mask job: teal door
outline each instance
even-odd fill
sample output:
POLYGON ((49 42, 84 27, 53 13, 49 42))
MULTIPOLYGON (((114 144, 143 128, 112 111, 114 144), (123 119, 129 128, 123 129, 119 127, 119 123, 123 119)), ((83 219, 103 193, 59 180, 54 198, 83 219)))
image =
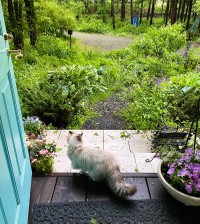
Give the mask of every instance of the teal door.
POLYGON ((24 132, 16 85, 12 64, 11 57, 7 55, 8 43, 9 42, 4 40, 4 34, 6 30, 2 11, 1 0, 0 3, 0 224, 27 224, 28 213, 31 181, 31 170, 24 132))

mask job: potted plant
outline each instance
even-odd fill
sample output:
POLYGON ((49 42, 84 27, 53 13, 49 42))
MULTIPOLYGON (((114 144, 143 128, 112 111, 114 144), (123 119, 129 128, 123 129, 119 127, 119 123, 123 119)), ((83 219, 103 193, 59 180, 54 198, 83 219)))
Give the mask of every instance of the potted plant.
MULTIPOLYGON (((160 163, 158 167, 158 176, 161 182, 172 196, 181 202, 187 205, 196 206, 200 206, 200 142, 199 138, 192 136, 191 140, 188 142, 188 146, 184 150, 184 152, 179 151, 175 148, 166 147, 166 153, 162 154, 160 163), (194 143, 195 140, 195 145, 194 143)), ((179 149, 182 150, 182 148, 179 149)))
POLYGON ((46 142, 45 138, 44 140, 33 140, 29 142, 28 143, 28 147, 31 165, 33 171, 41 173, 48 173, 52 172, 53 168, 54 159, 56 150, 56 144, 54 143, 46 143, 46 142))

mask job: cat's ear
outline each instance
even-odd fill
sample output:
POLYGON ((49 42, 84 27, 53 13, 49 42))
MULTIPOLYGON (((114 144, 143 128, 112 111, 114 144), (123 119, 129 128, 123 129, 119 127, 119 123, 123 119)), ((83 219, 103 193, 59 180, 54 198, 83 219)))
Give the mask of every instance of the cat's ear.
POLYGON ((78 135, 77 136, 77 140, 80 142, 82 142, 82 137, 83 133, 82 133, 78 135))
POLYGON ((69 134, 72 135, 74 133, 71 131, 69 131, 69 134))

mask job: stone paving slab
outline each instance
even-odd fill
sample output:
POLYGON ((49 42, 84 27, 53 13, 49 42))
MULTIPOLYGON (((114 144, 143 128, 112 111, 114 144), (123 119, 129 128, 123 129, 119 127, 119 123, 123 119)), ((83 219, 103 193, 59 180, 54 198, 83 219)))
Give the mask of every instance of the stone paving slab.
MULTIPOLYGON (((80 133, 83 132, 83 141, 88 144, 92 144, 95 148, 99 148, 103 150, 106 150, 113 154, 119 162, 120 166, 121 172, 126 173, 134 173, 138 172, 143 173, 157 173, 157 166, 160 160, 156 158, 150 163, 145 162, 146 158, 151 159, 154 155, 154 153, 151 153, 151 143, 149 139, 150 133, 138 133, 133 130, 83 130, 72 130, 76 133, 80 133), (126 137, 124 138, 122 132, 124 132, 126 137)), ((67 155, 67 140, 68 130, 62 130, 60 131, 47 131, 47 138, 48 142, 56 142, 57 146, 58 147, 63 149, 55 154, 57 154, 54 160, 54 171, 52 172, 59 173, 71 172, 76 173, 80 171, 72 168, 71 163, 67 155)))
POLYGON ((146 162, 146 159, 150 159, 156 154, 154 153, 134 153, 137 166, 137 171, 140 173, 157 173, 157 167, 159 163, 160 159, 156 158, 152 159, 154 160, 150 162, 146 162))

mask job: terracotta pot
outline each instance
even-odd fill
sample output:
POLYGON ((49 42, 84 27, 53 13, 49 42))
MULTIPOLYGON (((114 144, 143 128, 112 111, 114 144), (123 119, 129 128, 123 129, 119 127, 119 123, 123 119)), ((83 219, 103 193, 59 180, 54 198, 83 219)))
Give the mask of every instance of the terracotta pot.
POLYGON ((200 197, 197 197, 191 196, 187 194, 181 192, 177 190, 168 183, 163 176, 161 172, 161 169, 162 161, 161 161, 158 166, 157 172, 158 176, 159 179, 166 189, 174 198, 188 206, 200 206, 200 197))

